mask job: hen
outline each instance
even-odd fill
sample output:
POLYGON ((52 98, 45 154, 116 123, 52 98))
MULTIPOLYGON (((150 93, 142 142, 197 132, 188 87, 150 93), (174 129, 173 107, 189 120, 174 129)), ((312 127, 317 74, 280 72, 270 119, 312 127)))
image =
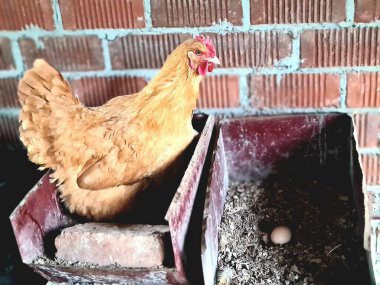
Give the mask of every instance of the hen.
POLYGON ((57 183, 60 196, 70 212, 98 221, 109 220, 134 208, 135 199, 139 192, 147 188, 151 182, 165 175, 168 167, 189 145, 197 134, 192 125, 192 113, 195 108, 202 76, 213 70, 215 64, 219 64, 214 45, 209 39, 202 36, 197 36, 180 44, 168 57, 157 76, 137 94, 116 97, 101 106, 90 108, 83 106, 73 93, 68 83, 59 72, 42 59, 35 60, 33 68, 27 71, 19 83, 18 94, 22 107, 20 115, 20 139, 26 147, 29 159, 43 169, 48 168, 52 170, 51 178, 57 183))

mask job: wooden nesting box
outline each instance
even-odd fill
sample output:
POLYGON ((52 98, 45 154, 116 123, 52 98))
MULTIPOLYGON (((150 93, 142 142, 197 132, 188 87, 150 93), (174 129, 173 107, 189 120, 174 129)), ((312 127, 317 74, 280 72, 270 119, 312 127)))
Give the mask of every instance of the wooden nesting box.
MULTIPOLYGON (((11 222, 23 262, 50 281, 59 282, 83 282, 112 283, 131 282, 135 284, 185 284, 189 282, 187 278, 188 255, 191 255, 186 247, 187 242, 193 235, 189 227, 194 204, 204 165, 209 149, 209 144, 213 133, 215 120, 213 116, 198 115, 193 120, 194 128, 201 134, 192 149, 188 165, 171 200, 165 216, 170 233, 171 241, 169 245, 173 262, 162 266, 151 268, 128 268, 117 266, 83 266, 56 264, 51 253, 54 249, 54 240, 58 233, 63 229, 77 224, 81 221, 67 213, 57 197, 56 186, 49 182, 49 173, 45 174, 35 186, 19 204, 10 216, 11 222)), ((201 271, 192 271, 193 275, 202 280, 201 271)))
MULTIPOLYGON (((360 240, 357 246, 363 250, 363 243, 368 253, 367 260, 370 264, 370 251, 368 245, 369 235, 368 228, 371 209, 367 209, 367 193, 363 189, 363 181, 359 158, 356 148, 355 132, 352 118, 348 115, 336 113, 327 114, 310 114, 232 118, 220 120, 217 130, 213 155, 210 171, 206 199, 202 248, 207 249, 202 253, 204 275, 207 285, 215 281, 216 262, 218 254, 218 226, 222 218, 222 210, 225 203, 227 190, 232 183, 243 183, 249 181, 269 181, 275 176, 288 177, 296 181, 300 178, 314 180, 345 192, 344 196, 352 201, 357 212, 357 222, 360 234, 360 240)), ((366 279, 372 270, 370 265, 363 271, 367 271, 366 279)), ((356 284, 369 284, 363 279, 356 284)))

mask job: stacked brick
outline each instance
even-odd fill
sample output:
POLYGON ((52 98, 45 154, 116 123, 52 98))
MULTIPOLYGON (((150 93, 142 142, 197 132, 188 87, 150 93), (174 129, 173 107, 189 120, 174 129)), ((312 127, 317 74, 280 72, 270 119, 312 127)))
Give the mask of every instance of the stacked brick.
POLYGON ((222 65, 202 82, 198 107, 204 112, 226 114, 255 114, 313 112, 318 111, 333 112, 337 111, 350 113, 354 116, 358 129, 360 151, 366 165, 368 180, 376 184, 379 166, 380 80, 380 1, 374 0, 161 0, 0 0, 0 122, 0 139, 17 139, 17 116, 19 106, 16 91, 18 80, 36 57, 44 57, 68 78, 79 97, 86 105, 93 106, 101 104, 115 95, 137 92, 152 78, 173 48, 185 39, 200 33, 209 35, 215 42, 222 65))

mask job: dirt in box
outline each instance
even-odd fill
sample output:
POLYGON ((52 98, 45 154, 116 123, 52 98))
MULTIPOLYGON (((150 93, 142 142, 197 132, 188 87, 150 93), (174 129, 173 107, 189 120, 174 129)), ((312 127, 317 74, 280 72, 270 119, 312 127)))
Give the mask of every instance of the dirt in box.
POLYGON ((370 284, 368 265, 358 225, 358 216, 351 196, 346 193, 348 189, 339 189, 321 183, 316 180, 295 181, 290 178, 278 175, 264 182, 240 183, 231 184, 227 196, 222 220, 219 232, 219 247, 217 284, 363 284, 370 284), (289 227, 292 232, 292 238, 289 243, 282 245, 276 245, 270 242, 265 243, 262 237, 266 234, 270 235, 273 228, 280 225, 289 227))

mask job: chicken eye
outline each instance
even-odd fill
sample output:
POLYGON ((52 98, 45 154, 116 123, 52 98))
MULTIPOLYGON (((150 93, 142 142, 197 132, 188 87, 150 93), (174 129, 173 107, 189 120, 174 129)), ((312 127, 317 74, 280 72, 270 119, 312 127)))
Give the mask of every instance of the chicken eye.
POLYGON ((195 53, 198 57, 199 56, 203 54, 202 53, 200 50, 196 50, 195 53))

